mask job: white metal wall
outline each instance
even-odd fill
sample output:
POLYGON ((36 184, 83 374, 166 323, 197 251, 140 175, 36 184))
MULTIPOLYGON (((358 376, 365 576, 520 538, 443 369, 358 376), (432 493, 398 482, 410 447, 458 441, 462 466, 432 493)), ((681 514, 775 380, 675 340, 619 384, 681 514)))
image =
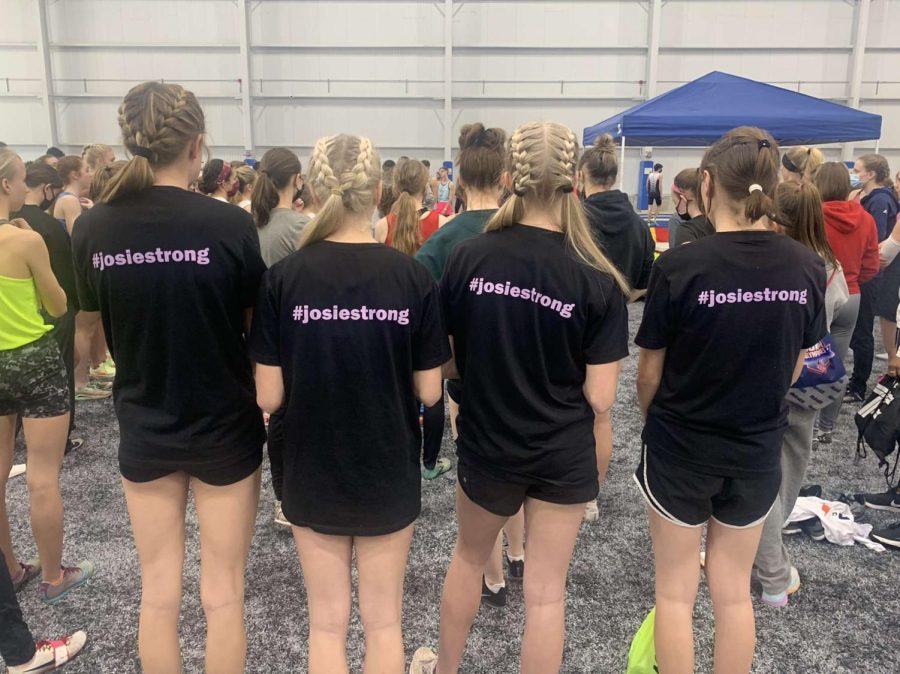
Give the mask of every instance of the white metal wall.
MULTIPOLYGON (((459 127, 470 120, 510 129, 527 119, 555 119, 580 130, 644 99, 651 92, 661 93, 712 70, 722 70, 842 102, 852 102, 853 59, 860 3, 870 5, 859 89, 859 107, 885 116, 881 151, 900 165, 900 0, 644 0, 547 2, 478 0, 401 1, 223 0, 0 0, 0 138, 31 158, 52 142, 71 152, 90 142, 119 143, 115 109, 128 87, 146 78, 179 81, 202 97, 215 154, 237 158, 249 147, 258 156, 268 147, 287 144, 305 154, 318 136, 342 131, 369 134, 386 158, 406 154, 438 161, 452 154, 459 127), (659 11, 659 33, 652 31, 652 11, 659 11), (241 47, 245 27, 247 57, 241 47)), ((698 150, 668 149, 653 154, 672 171, 698 161, 698 150)), ((828 148, 827 154, 839 158, 840 148, 828 148)))

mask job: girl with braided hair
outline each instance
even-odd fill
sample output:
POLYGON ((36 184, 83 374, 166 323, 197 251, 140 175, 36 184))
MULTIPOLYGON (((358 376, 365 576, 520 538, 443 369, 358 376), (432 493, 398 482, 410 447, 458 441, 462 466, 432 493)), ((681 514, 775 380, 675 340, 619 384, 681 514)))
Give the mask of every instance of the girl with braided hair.
POLYGON ((787 425, 786 393, 801 372, 807 348, 815 346, 826 332, 825 267, 821 256, 789 237, 777 235, 770 227, 779 170, 779 152, 772 135, 760 129, 742 126, 727 133, 706 151, 700 167, 702 207, 717 233, 667 252, 653 266, 643 318, 635 341, 640 350, 636 393, 644 420, 642 457, 633 477, 646 501, 655 561, 656 604, 655 639, 658 670, 675 674, 694 671, 692 616, 700 575, 699 558, 703 525, 708 524, 705 559, 706 578, 715 613, 715 672, 749 673, 755 646, 754 616, 750 598, 751 570, 765 520, 780 492, 782 439, 787 425))
POLYGON ((577 187, 578 145, 573 131, 557 123, 530 123, 518 128, 510 137, 503 182, 513 193, 486 225, 485 233, 460 243, 451 254, 441 281, 441 297, 456 358, 445 373, 462 379, 463 393, 459 412, 457 514, 459 532, 442 597, 439 652, 422 647, 415 654, 410 672, 450 674, 458 671, 470 627, 478 608, 482 574, 502 527, 524 504, 527 564, 524 569, 525 627, 521 658, 522 672, 558 672, 564 644, 566 574, 586 504, 596 498, 613 450, 610 411, 614 400, 621 359, 627 355, 627 282, 596 245, 574 192, 577 187))
POLYGON ((255 397, 251 364, 246 354, 244 337, 264 267, 259 251, 259 242, 250 213, 187 190, 198 174, 204 148, 205 116, 194 94, 173 83, 145 82, 130 89, 119 108, 119 123, 130 160, 110 177, 97 205, 76 221, 72 241, 78 293, 83 312, 99 312, 117 368, 113 397, 120 430, 119 466, 141 568, 142 592, 138 646, 143 671, 149 674, 182 672, 178 632, 186 535, 185 515, 189 493, 194 494, 200 539, 200 596, 207 623, 205 671, 236 674, 246 671, 246 638, 243 613, 245 568, 256 516, 265 431, 255 397))
POLYGON ((321 207, 305 229, 297 251, 265 272, 250 339, 251 356, 255 362, 258 403, 272 414, 284 404, 284 468, 282 502, 284 517, 291 523, 305 583, 309 607, 309 673, 324 674, 347 673, 346 639, 351 607, 351 566, 355 550, 359 582, 359 609, 366 640, 365 672, 400 672, 404 667, 401 613, 405 569, 413 528, 421 507, 421 437, 418 419, 418 401, 432 407, 442 396, 441 365, 450 359, 449 345, 441 320, 437 286, 425 267, 411 257, 376 241, 371 230, 372 214, 381 197, 381 164, 368 138, 340 134, 318 140, 311 157, 307 181, 321 207))

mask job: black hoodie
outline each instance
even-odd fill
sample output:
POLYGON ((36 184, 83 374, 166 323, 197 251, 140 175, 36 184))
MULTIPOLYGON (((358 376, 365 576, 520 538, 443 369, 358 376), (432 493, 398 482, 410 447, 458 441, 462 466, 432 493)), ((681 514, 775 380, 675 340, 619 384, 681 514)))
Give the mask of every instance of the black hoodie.
POLYGON ((647 287, 654 258, 655 244, 649 227, 635 212, 627 196, 618 189, 608 191, 595 193, 585 200, 584 205, 587 218, 596 241, 600 244, 604 252, 626 278, 630 286, 637 291, 647 287))

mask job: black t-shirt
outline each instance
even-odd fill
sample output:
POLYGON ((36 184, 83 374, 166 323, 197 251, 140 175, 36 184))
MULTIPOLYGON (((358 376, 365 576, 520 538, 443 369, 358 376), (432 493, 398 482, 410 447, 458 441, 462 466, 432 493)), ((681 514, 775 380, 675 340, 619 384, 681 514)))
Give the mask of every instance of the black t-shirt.
POLYGON ((577 261, 567 250, 563 233, 517 224, 510 228, 479 235, 460 244, 451 256, 441 282, 441 294, 464 390, 459 419, 458 457, 501 479, 513 482, 541 482, 563 486, 578 486, 597 478, 593 412, 583 393, 586 365, 616 362, 627 355, 627 313, 624 295, 609 276, 577 261))
POLYGON ((671 460, 708 474, 739 477, 771 471, 779 466, 781 439, 787 424, 786 396, 800 351, 814 345, 826 332, 824 263, 818 256, 788 237, 764 231, 723 232, 668 252, 657 260, 652 274, 642 323, 635 344, 646 349, 667 349, 661 383, 649 409, 642 437, 650 451, 663 453, 671 460))
POLYGON ((257 363, 282 367, 285 386, 284 514, 291 523, 334 535, 381 535, 402 529, 416 519, 420 511, 420 432, 412 372, 434 369, 450 359, 449 343, 442 325, 437 287, 424 265, 383 244, 354 244, 320 241, 290 255, 267 271, 260 291, 251 334, 251 355, 257 363))
POLYGON ((79 295, 84 311, 100 311, 110 350, 118 366, 113 395, 120 426, 120 460, 131 465, 179 468, 225 466, 261 452, 265 436, 243 334, 246 309, 253 306, 264 267, 256 233, 250 214, 232 205, 174 187, 153 187, 110 204, 99 204, 79 217, 73 230, 73 251, 79 295))
POLYGON ((23 218, 33 230, 40 234, 44 241, 49 253, 51 267, 55 277, 66 294, 69 311, 77 311, 79 308, 72 257, 71 239, 64 225, 44 211, 35 205, 26 205, 12 218, 23 218))

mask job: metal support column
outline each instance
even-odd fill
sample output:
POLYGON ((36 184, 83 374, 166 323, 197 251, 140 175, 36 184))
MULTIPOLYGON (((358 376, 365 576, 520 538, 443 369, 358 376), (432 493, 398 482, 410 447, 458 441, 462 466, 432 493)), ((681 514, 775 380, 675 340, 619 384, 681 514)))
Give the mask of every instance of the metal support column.
MULTIPOLYGON (((870 0, 858 0, 856 7, 854 21, 854 38, 849 70, 849 78, 848 107, 859 108, 863 75, 870 9, 870 0)), ((845 161, 853 158, 854 150, 854 143, 844 143, 842 149, 842 157, 845 161)))
POLYGON ((241 83, 240 87, 241 97, 242 129, 242 136, 246 156, 252 156, 254 150, 252 121, 251 82, 250 26, 251 9, 249 5, 249 0, 237 0, 237 6, 239 18, 239 30, 241 62, 240 67, 241 83))
POLYGON ((59 143, 58 126, 56 111, 56 104, 54 98, 48 22, 46 0, 35 0, 36 16, 38 23, 38 37, 37 48, 41 66, 40 74, 41 84, 41 95, 44 101, 45 113, 48 131, 48 146, 55 146, 59 143))
POLYGON ((443 138, 444 160, 451 160, 453 133, 453 77, 452 72, 453 50, 453 29, 454 13, 453 0, 444 0, 443 14, 444 24, 444 79, 443 92, 444 96, 443 107, 443 138))
POLYGON ((648 42, 645 79, 646 83, 646 99, 651 99, 657 95, 657 87, 661 22, 662 0, 650 0, 648 10, 648 42))

